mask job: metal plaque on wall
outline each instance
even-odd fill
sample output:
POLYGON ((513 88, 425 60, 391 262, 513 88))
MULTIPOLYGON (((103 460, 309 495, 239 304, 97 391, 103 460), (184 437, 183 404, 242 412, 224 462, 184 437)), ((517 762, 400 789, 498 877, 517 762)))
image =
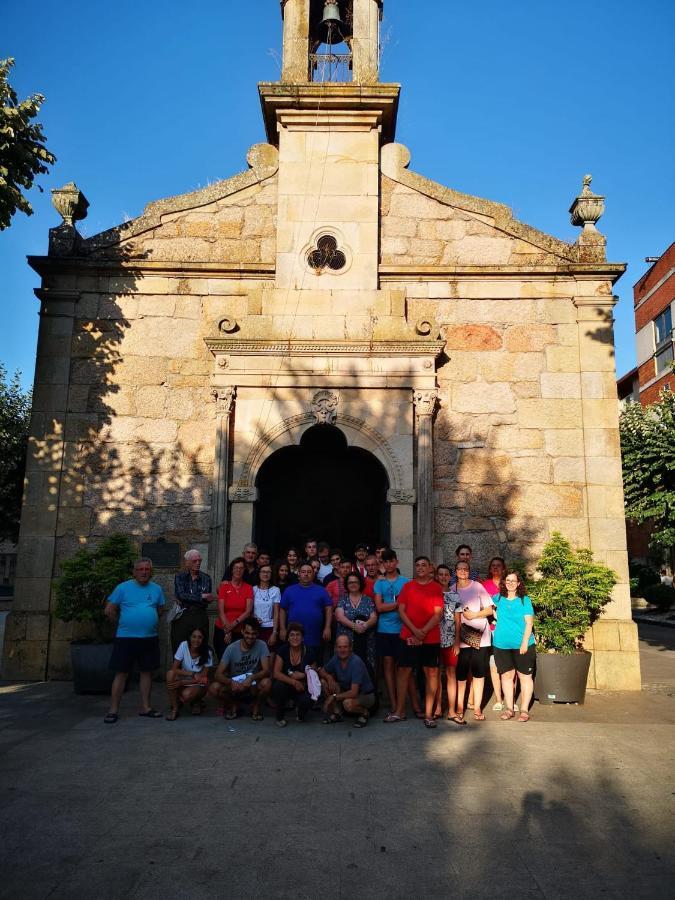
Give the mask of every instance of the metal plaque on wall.
POLYGON ((147 557, 152 560, 154 568, 178 568, 180 564, 180 543, 168 542, 161 538, 154 542, 142 543, 142 556, 147 557))

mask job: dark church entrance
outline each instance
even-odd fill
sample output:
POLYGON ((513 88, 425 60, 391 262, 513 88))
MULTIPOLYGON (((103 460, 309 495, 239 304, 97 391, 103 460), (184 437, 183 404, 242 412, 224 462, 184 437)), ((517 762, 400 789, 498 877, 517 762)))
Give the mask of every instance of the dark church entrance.
POLYGON ((260 468, 256 484, 260 495, 255 510, 254 534, 259 548, 266 548, 278 559, 290 545, 302 548, 306 537, 311 536, 351 554, 356 543, 365 542, 374 547, 378 541, 389 541, 389 508, 387 502, 388 479, 384 468, 372 454, 359 448, 349 447, 343 433, 336 427, 329 425, 316 425, 304 433, 299 446, 284 448, 273 453, 260 468))

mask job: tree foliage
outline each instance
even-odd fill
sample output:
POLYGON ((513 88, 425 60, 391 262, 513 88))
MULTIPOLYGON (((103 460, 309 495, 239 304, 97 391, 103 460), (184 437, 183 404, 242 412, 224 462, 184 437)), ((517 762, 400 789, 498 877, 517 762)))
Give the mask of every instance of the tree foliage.
POLYGON ((10 71, 14 64, 14 58, 0 60, 0 230, 6 229, 17 209, 30 216, 34 211, 24 192, 30 190, 37 175, 47 173, 49 165, 55 163, 55 156, 45 147, 45 138, 40 124, 34 121, 45 98, 40 94, 35 94, 20 102, 8 79, 10 71))
POLYGON ((583 636, 600 616, 604 606, 611 600, 611 592, 617 580, 615 573, 604 565, 594 562, 592 552, 586 548, 575 552, 568 541, 559 532, 554 532, 543 550, 537 569, 542 578, 530 584, 529 591, 535 611, 534 631, 538 644, 538 650, 553 650, 563 653, 570 653, 581 648, 583 636))
POLYGON ((651 545, 654 549, 668 552, 672 555, 675 544, 675 393, 664 389, 658 401, 646 407, 638 403, 629 403, 620 415, 620 430, 626 517, 638 523, 648 522, 652 526, 651 545))
POLYGON ((8 381, 6 369, 0 362, 0 539, 17 540, 19 527, 32 396, 30 391, 24 392, 21 387, 18 372, 8 381))
POLYGON ((135 556, 134 549, 127 535, 115 534, 106 539, 94 550, 81 549, 71 558, 61 562, 61 576, 55 581, 55 615, 63 621, 93 624, 100 640, 107 637, 107 621, 104 614, 105 603, 116 585, 131 578, 135 556))

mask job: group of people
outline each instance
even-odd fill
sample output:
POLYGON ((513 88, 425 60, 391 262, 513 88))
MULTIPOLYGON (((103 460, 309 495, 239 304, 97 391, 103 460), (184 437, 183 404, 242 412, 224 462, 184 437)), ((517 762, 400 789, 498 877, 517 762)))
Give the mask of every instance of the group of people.
MULTIPOLYGON (((173 663, 166 677, 170 708, 165 718, 174 722, 183 708, 202 715, 208 698, 215 700, 217 713, 231 720, 247 708, 253 721, 260 721, 270 707, 280 728, 287 725, 289 710, 302 722, 312 710, 321 710, 323 724, 334 724, 349 716, 355 727, 365 727, 378 705, 378 684, 382 678, 390 708, 383 722, 392 725, 406 720, 406 705, 431 730, 443 716, 455 726, 465 727, 468 709, 477 723, 485 720, 483 705, 485 679, 490 676, 495 699, 493 707, 502 720, 528 721, 533 692, 535 662, 534 611, 519 574, 509 569, 501 556, 491 559, 485 580, 473 566, 471 546, 458 546, 454 565, 435 565, 424 554, 415 558, 413 579, 401 575, 396 551, 381 543, 372 554, 364 543, 357 545, 351 557, 325 543, 309 539, 300 553, 294 546, 273 565, 269 554, 249 543, 229 565, 215 594, 210 577, 201 570, 202 556, 196 548, 185 553, 185 569, 174 577, 175 599, 169 610, 173 663), (209 604, 218 604, 212 642, 209 633, 209 604)), ((150 705, 151 677, 160 664, 158 621, 166 606, 162 590, 152 579, 152 562, 143 558, 135 564, 133 578, 115 587, 106 606, 106 613, 118 626, 110 665, 115 673, 106 724, 116 723, 128 673, 135 664, 140 671, 141 715, 157 719, 164 715, 150 705)))

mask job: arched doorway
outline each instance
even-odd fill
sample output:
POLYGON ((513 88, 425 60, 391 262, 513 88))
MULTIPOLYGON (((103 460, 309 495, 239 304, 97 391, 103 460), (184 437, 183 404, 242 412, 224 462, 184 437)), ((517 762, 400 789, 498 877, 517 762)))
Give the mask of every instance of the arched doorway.
POLYGON ((301 544, 307 536, 313 536, 351 554, 356 543, 363 541, 373 545, 382 540, 389 541, 389 509, 387 501, 388 479, 385 470, 375 456, 363 449, 349 446, 341 430, 331 425, 315 425, 304 433, 298 446, 287 447, 277 450, 261 466, 256 482, 259 498, 255 508, 254 533, 257 546, 266 548, 277 558, 288 546, 301 544))

